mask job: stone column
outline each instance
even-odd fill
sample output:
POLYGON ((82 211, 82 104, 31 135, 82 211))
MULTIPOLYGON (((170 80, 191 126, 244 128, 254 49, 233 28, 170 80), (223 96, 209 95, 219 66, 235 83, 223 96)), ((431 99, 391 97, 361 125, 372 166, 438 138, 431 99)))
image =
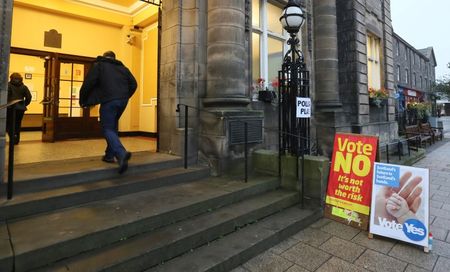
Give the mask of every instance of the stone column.
POLYGON ((314 45, 315 61, 316 93, 316 108, 330 108, 341 107, 341 102, 339 97, 338 62, 338 41, 337 37, 338 33, 337 29, 336 6, 336 0, 314 0, 314 45))
POLYGON ((241 0, 209 0, 208 5, 207 24, 208 22, 207 37, 207 87, 206 96, 203 100, 205 107, 218 106, 234 107, 245 106, 249 103, 249 99, 246 93, 246 82, 245 73, 247 53, 245 47, 245 1, 241 0))
MULTIPOLYGON (((2 33, 0 40, 0 104, 4 104, 7 103, 7 93, 8 71, 9 66, 11 37, 12 20, 12 16, 13 0, 0 1, 0 33, 2 33)), ((1 169, 5 169, 5 152, 4 152, 6 144, 5 132, 6 118, 6 109, 2 110, 0 118, 0 165, 1 169)), ((2 182, 4 178, 5 171, 0 171, 0 182, 2 182)))
POLYGON ((315 107, 316 111, 314 119, 316 123, 318 141, 320 152, 326 156, 330 156, 332 151, 334 135, 337 130, 343 130, 342 126, 345 122, 345 117, 342 111, 342 104, 340 99, 339 86, 338 44, 337 13, 336 0, 313 0, 314 36, 314 53, 315 75, 315 107))

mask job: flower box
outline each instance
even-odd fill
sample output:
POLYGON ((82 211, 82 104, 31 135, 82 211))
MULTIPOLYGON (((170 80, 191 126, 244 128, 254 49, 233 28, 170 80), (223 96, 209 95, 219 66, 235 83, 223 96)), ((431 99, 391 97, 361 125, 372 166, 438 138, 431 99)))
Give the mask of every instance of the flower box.
POLYGON ((379 108, 380 108, 386 105, 387 103, 387 99, 385 98, 369 98, 369 104, 373 106, 375 106, 379 108))

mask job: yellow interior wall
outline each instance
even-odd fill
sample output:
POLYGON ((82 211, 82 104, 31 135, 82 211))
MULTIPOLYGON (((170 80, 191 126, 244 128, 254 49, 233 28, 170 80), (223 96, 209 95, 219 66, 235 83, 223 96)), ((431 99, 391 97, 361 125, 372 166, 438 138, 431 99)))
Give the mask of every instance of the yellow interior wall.
POLYGON ((42 114, 43 109, 41 104, 39 103, 43 98, 45 70, 44 65, 44 61, 38 57, 31 56, 27 56, 15 54, 11 54, 10 59, 10 63, 9 74, 16 72, 20 73, 24 79, 23 80, 24 84, 28 87, 33 96, 33 98, 30 104, 27 108, 26 114, 42 114), (26 73, 31 75, 31 79, 24 78, 26 73))
POLYGON ((100 8, 77 3, 73 1, 61 0, 14 0, 14 8, 19 7, 24 7, 41 10, 45 13, 58 14, 64 17, 74 17, 79 18, 84 21, 94 21, 103 24, 108 24, 120 27, 124 25, 131 25, 132 18, 129 15, 102 9, 100 8))
POLYGON ((157 23, 143 30, 142 41, 143 45, 142 54, 142 59, 145 65, 142 66, 141 95, 141 101, 142 105, 141 110, 141 123, 140 125, 143 130, 149 132, 157 132, 157 117, 156 119, 157 111, 157 81, 158 65, 157 61, 158 47, 158 43, 154 41, 158 41, 158 32, 157 23))
POLYGON ((13 8, 13 23, 11 44, 15 47, 19 47, 77 55, 95 57, 105 51, 110 50, 115 51, 119 58, 124 46, 126 46, 125 37, 121 37, 121 28, 114 26, 102 24, 90 21, 84 21, 78 18, 64 17, 58 14, 50 14, 43 11, 19 6, 13 8), (57 30, 62 36, 62 43, 61 48, 44 47, 44 33, 52 29, 57 30), (25 22, 35 22, 33 23, 23 23, 25 22))
MULTIPOLYGON (((83 5, 76 5, 68 1, 54 0, 39 1, 29 0, 14 0, 12 36, 11 46, 53 52, 83 56, 95 57, 108 50, 114 51, 118 59, 122 61, 131 71, 138 81, 138 89, 129 104, 121 119, 119 126, 121 131, 151 131, 145 126, 140 125, 157 119, 155 118, 141 120, 141 76, 144 65, 141 60, 142 54, 141 33, 130 28, 131 23, 143 26, 157 19, 157 8, 147 8, 135 15, 126 16, 122 14, 118 16, 116 12, 112 12, 90 8, 83 5), (57 30, 62 36, 62 48, 44 47, 44 32, 52 29, 57 30), (129 34, 135 37, 132 41, 128 42, 129 34)), ((42 105, 33 105, 27 113, 42 113, 42 105)), ((43 93, 38 93, 38 102, 42 100, 43 93)), ((153 46, 157 48, 157 38, 153 42, 153 46)), ((15 65, 12 60, 10 65, 15 65)), ((150 132, 156 132, 155 128, 150 132)), ((156 93, 156 86, 153 92, 156 93)), ((152 77, 156 78, 156 74, 152 77)))

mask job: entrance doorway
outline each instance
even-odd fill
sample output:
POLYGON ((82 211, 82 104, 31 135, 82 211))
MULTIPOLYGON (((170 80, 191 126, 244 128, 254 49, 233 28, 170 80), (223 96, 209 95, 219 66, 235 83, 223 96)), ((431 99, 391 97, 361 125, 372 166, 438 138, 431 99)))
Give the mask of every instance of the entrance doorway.
POLYGON ((99 121, 98 106, 89 108, 80 108, 79 103, 79 91, 86 75, 95 59, 86 57, 63 54, 11 47, 11 65, 20 70, 14 70, 24 75, 26 85, 31 87, 34 101, 36 102, 38 97, 43 99, 40 101, 41 107, 32 104, 34 115, 39 114, 43 115, 41 125, 43 142, 52 142, 69 139, 78 138, 88 138, 101 137, 101 131, 99 121), (43 65, 43 71, 41 67, 34 67, 37 65, 43 65), (35 58, 41 59, 40 64, 35 58), (29 60, 32 65, 27 64, 27 60, 29 60), (14 63, 15 59, 21 64, 14 63), (35 80, 32 79, 34 74, 35 80))

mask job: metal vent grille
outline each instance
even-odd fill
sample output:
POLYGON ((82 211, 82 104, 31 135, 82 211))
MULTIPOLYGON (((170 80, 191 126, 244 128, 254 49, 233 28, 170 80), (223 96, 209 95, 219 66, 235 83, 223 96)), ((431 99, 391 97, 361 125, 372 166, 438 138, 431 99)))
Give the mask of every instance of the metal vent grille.
POLYGON ((247 128, 248 132, 247 136, 248 140, 248 143, 262 143, 262 120, 243 120, 241 121, 229 121, 229 141, 230 145, 243 144, 245 143, 245 126, 244 122, 248 123, 247 124, 247 128))

